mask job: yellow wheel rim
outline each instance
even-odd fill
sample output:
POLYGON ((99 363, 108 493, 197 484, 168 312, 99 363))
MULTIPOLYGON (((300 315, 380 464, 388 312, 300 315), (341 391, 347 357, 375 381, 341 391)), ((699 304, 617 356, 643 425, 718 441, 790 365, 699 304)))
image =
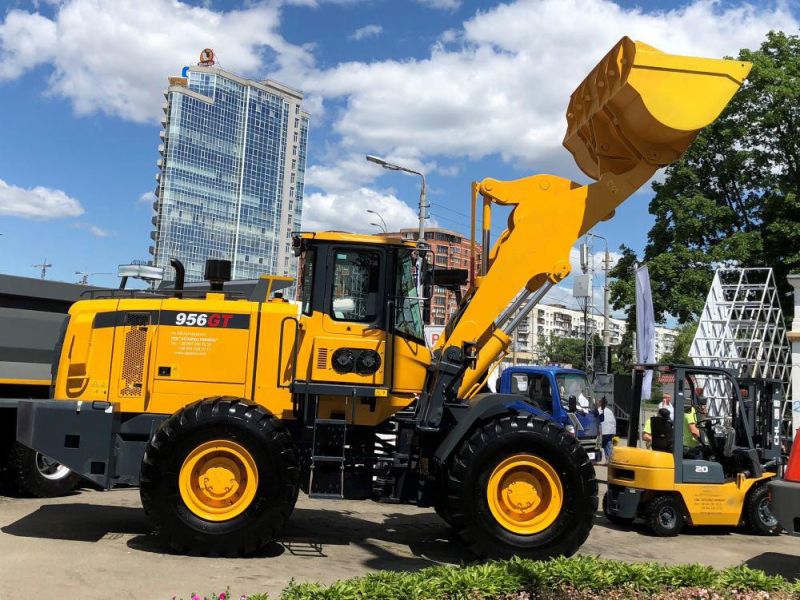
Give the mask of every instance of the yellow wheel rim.
POLYGON ((253 502, 258 485, 258 474, 255 461, 249 451, 239 444, 229 440, 213 440, 200 445, 189 454, 182 465, 179 476, 179 486, 182 500, 192 513, 206 520, 219 522, 231 519, 242 513, 253 502))
POLYGON ((563 491, 560 479, 556 471, 547 461, 529 454, 519 454, 507 458, 498 464, 489 478, 487 489, 487 498, 489 507, 493 516, 502 527, 514 533, 525 535, 532 535, 545 530, 555 521, 561 511, 563 503, 563 491))

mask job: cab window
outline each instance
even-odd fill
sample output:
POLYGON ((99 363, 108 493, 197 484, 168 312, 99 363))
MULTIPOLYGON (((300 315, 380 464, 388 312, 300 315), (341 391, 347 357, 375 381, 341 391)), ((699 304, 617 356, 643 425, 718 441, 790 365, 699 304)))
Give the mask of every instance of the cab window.
POLYGON ((570 373, 556 375, 562 404, 566 408, 568 408, 570 395, 576 398, 577 407, 585 411, 595 410, 596 406, 595 400, 587 378, 584 374, 570 373))
POLYGON ((301 258, 302 266, 301 264, 300 294, 302 313, 306 315, 310 315, 312 311, 311 307, 312 297, 312 291, 314 272, 315 254, 315 250, 306 250, 301 258))
POLYGON ((547 413, 552 413, 552 393, 550 383, 547 377, 541 374, 515 373, 511 375, 511 389, 512 393, 528 397, 533 405, 540 410, 547 413))
POLYGON ((330 316, 336 320, 359 322, 374 322, 377 316, 379 308, 379 274, 380 258, 379 253, 372 251, 344 249, 334 250, 333 286, 331 298, 330 316))
POLYGON ((417 292, 417 285, 415 275, 415 257, 411 250, 399 250, 396 277, 395 312, 395 330, 419 341, 424 340, 424 328, 422 320, 421 304, 417 292))

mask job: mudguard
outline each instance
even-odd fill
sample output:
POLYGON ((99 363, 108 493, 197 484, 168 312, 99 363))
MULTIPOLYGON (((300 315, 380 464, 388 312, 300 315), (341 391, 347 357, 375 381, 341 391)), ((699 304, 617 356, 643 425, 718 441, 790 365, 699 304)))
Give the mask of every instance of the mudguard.
POLYGON ((503 414, 531 414, 552 422, 554 426, 561 427, 561 425, 555 422, 545 413, 524 400, 521 396, 509 394, 492 394, 478 394, 465 406, 445 405, 445 410, 450 412, 452 416, 457 423, 439 445, 434 454, 435 460, 440 464, 444 464, 461 441, 466 437, 476 424, 503 414))

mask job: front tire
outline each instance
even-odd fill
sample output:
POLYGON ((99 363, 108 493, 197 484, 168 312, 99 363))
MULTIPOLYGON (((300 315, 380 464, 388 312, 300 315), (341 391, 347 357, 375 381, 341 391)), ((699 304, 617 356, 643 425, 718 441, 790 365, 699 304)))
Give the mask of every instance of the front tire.
POLYGON ((592 463, 576 439, 559 426, 532 415, 519 414, 500 416, 478 427, 460 446, 448 465, 447 513, 454 527, 476 555, 497 558, 508 558, 515 556, 539 559, 573 555, 589 535, 598 503, 598 488, 592 463))
POLYGON ((749 530, 756 535, 771 536, 779 535, 782 529, 779 523, 769 508, 769 494, 767 486, 763 484, 759 484, 751 490, 745 502, 744 511, 745 521, 749 530))
POLYGON ((673 537, 678 535, 684 526, 686 518, 683 506, 679 499, 673 496, 663 495, 657 497, 650 502, 647 508, 647 522, 653 532, 660 537, 673 537))
POLYGON ((8 486, 16 495, 43 498, 51 498, 65 496, 74 490, 79 485, 80 477, 62 465, 15 441, 9 449, 5 477, 8 486))
POLYGON ((280 421, 262 407, 230 396, 203 400, 182 409, 164 422, 148 444, 141 468, 140 495, 145 511, 155 524, 156 533, 173 549, 179 552, 231 556, 237 556, 252 553, 275 539, 292 512, 298 496, 299 469, 297 453, 291 436, 280 421))

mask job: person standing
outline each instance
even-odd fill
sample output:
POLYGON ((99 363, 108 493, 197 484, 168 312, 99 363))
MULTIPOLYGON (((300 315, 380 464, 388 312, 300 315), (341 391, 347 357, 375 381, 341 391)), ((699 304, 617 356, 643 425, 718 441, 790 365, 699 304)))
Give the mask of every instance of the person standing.
POLYGON ((672 396, 668 393, 664 393, 663 398, 661 402, 658 406, 658 409, 665 408, 669 411, 670 415, 670 420, 674 421, 674 406, 672 402, 672 396))
POLYGON ((608 405, 607 399, 604 395, 599 402, 600 424, 600 428, 602 439, 602 446, 605 453, 607 463, 609 462, 612 454, 613 438, 616 433, 616 420, 613 412, 608 405))

